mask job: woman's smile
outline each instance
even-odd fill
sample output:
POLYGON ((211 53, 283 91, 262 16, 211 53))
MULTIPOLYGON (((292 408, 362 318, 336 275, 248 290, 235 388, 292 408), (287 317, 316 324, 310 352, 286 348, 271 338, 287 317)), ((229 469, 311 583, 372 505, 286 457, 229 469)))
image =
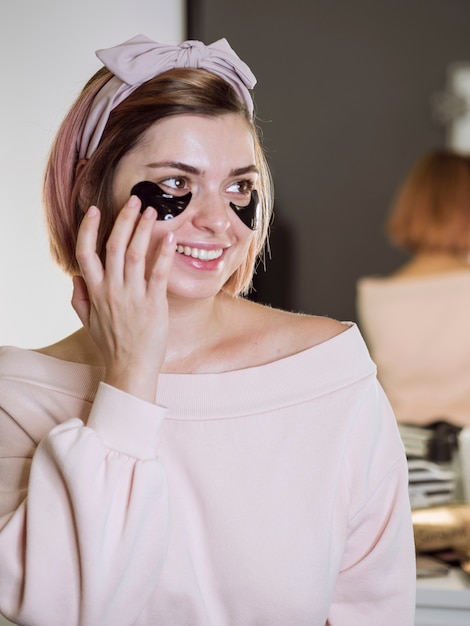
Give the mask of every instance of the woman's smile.
POLYGON ((182 254, 182 255, 203 261, 212 261, 221 257, 223 253, 223 248, 208 249, 204 248, 193 247, 186 245, 182 245, 178 244, 176 248, 177 253, 182 254))

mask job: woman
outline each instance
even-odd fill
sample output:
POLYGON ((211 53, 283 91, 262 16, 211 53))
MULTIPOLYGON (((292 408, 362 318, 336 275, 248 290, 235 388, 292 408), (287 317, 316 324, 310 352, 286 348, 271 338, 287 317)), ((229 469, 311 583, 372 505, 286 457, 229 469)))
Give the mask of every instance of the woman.
POLYGON ((405 458, 392 412, 375 378, 375 370, 356 327, 328 319, 282 312, 244 300, 256 261, 265 241, 271 209, 269 176, 253 118, 253 74, 223 40, 209 46, 193 41, 169 48, 140 36, 97 54, 106 66, 90 80, 61 127, 46 168, 45 195, 53 253, 62 267, 74 277, 73 305, 84 327, 70 337, 37 352, 5 347, 0 354, 1 421, 0 609, 9 618, 28 625, 145 626, 285 624, 319 625, 413 623, 414 589, 414 555, 405 458))
POLYGON ((386 225, 388 235, 394 244, 409 254, 409 258, 388 277, 363 277, 358 284, 358 319, 373 359, 377 363, 379 380, 384 387, 399 422, 426 426, 442 419, 457 426, 470 425, 470 391, 468 383, 470 372, 470 334, 467 327, 470 314, 470 158, 446 149, 428 152, 415 163, 400 188, 386 225))

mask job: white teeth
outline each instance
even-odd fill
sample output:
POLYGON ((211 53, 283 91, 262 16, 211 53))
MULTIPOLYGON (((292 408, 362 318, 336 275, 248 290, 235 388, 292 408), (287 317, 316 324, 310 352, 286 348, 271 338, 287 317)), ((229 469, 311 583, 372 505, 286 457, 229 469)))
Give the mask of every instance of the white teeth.
POLYGON ((223 251, 221 248, 214 250, 201 249, 197 248, 192 248, 188 246, 183 246, 178 244, 176 249, 178 253, 205 261, 208 260, 213 260, 218 258, 222 255, 223 251))

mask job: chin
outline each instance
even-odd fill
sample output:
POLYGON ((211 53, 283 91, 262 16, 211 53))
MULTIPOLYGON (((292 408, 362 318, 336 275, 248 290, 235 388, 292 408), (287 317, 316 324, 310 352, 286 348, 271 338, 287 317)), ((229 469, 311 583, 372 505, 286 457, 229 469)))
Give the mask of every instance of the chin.
POLYGON ((180 284, 176 285, 169 284, 167 292, 169 298, 173 298, 183 300, 201 300, 215 297, 217 295, 221 292, 225 282, 221 284, 204 284, 202 280, 200 283, 193 282, 189 285, 180 284))

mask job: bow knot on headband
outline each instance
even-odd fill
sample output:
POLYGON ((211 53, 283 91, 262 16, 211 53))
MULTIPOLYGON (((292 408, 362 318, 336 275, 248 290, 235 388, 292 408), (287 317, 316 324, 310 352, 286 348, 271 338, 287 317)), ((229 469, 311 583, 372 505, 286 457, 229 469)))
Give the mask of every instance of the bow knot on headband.
POLYGON ((143 83, 156 76, 174 68, 202 68, 223 78, 234 88, 252 116, 253 102, 249 91, 256 85, 256 79, 250 69, 236 54, 224 38, 208 45, 196 40, 188 40, 176 46, 157 43, 143 35, 139 35, 113 48, 97 50, 96 55, 114 75, 103 87, 96 96, 78 142, 79 159, 89 158, 97 148, 111 111, 143 83))

